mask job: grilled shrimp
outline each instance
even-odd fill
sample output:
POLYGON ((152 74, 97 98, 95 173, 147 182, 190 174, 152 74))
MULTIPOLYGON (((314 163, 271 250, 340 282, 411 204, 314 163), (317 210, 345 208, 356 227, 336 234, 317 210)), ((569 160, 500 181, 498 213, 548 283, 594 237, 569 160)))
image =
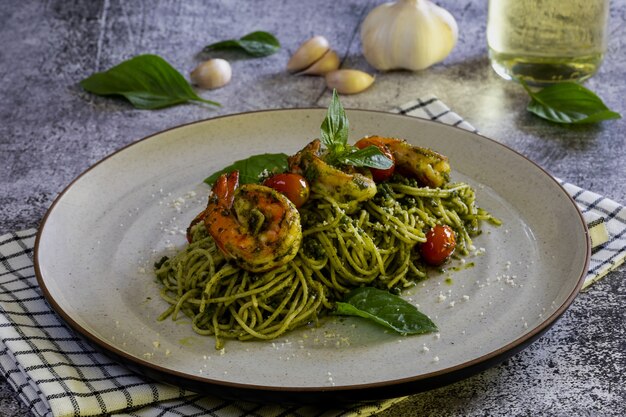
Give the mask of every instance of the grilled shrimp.
POLYGON ((265 272, 283 265, 295 257, 299 249, 302 238, 299 212, 290 200, 282 194, 269 187, 257 184, 238 185, 239 171, 234 172, 220 176, 213 187, 206 210, 200 214, 207 230, 226 257, 233 260, 242 268, 252 272, 265 272))
POLYGON ((395 138, 391 138, 376 136, 369 136, 364 139, 374 143, 378 143, 388 148, 394 158, 396 166, 396 171, 406 176, 416 178, 423 186, 440 187, 449 181, 450 167, 448 158, 432 150, 412 145, 405 140, 395 138))
POLYGON ((343 203, 350 202, 358 202, 367 200, 373 197, 376 193, 376 185, 373 179, 357 172, 348 173, 338 169, 328 164, 321 159, 320 154, 321 143, 319 139, 315 139, 299 152, 289 158, 289 167, 292 172, 302 175, 309 181, 312 191, 319 194, 331 196, 336 200, 343 203))

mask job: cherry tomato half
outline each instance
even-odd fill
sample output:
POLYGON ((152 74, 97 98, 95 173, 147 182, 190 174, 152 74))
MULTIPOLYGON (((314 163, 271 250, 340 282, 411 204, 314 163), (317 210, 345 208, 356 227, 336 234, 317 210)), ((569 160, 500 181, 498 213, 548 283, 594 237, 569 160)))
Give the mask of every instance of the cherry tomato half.
POLYGON ((355 147, 362 149, 368 146, 375 146, 388 158, 394 162, 394 164, 389 169, 384 169, 370 168, 370 171, 375 182, 383 182, 389 179, 393 175, 395 168, 395 164, 395 160, 391 152, 388 148, 383 142, 376 140, 376 137, 364 137, 355 143, 355 147))
POLYGON ((302 206, 308 199, 310 194, 309 185, 306 179, 301 175, 293 173, 279 173, 281 174, 276 174, 266 179, 263 183, 263 185, 270 187, 283 194, 298 208, 302 206))
POLYGON ((422 257, 426 263, 435 266, 443 264, 452 254, 456 246, 456 239, 454 231, 447 225, 437 225, 426 233, 426 242, 422 244, 420 249, 422 257))

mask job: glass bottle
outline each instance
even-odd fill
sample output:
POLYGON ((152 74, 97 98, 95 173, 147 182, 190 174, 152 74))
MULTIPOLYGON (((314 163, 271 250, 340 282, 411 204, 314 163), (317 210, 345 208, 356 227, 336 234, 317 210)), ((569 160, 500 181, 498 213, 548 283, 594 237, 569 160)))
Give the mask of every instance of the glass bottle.
POLYGON ((487 27, 487 38, 491 65, 496 72, 505 79, 523 79, 531 85, 543 85, 563 81, 582 81, 592 76, 598 69, 603 59, 607 43, 607 26, 609 6, 609 0, 489 0, 489 7, 487 27))

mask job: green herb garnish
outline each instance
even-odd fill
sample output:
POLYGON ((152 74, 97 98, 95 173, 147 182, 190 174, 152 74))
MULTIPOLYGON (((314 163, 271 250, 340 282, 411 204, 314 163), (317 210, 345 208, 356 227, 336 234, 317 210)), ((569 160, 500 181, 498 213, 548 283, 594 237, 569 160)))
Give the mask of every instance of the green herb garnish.
POLYGON ((207 52, 215 50, 241 50, 253 57, 262 57, 270 55, 276 52, 280 49, 280 43, 272 34, 262 31, 255 31, 244 36, 237 40, 233 39, 218 42, 205 46, 203 50, 207 52))
POLYGON ((239 171, 239 184, 253 183, 257 183, 267 175, 284 172, 288 169, 288 156, 282 153, 271 154, 267 153, 249 157, 245 159, 239 160, 219 171, 214 173, 203 181, 212 186, 220 175, 237 170, 239 171))
POLYGON ((375 146, 371 145, 362 149, 358 149, 351 147, 349 152, 338 155, 336 158, 339 163, 346 165, 351 165, 357 167, 361 167, 380 168, 385 169, 390 168, 393 162, 388 158, 375 146))
POLYGON ((558 123, 565 124, 575 124, 596 123, 604 120, 617 119, 621 118, 620 114, 609 109, 596 94, 581 85, 570 82, 557 83, 535 92, 534 93, 523 80, 519 81, 531 97, 531 101, 528 106, 527 110, 542 118, 558 123))
POLYGON ((336 90, 333 90, 333 95, 329 106, 327 110, 327 114, 321 125, 321 141, 327 148, 331 154, 340 154, 346 150, 349 131, 349 123, 344 109, 339 100, 336 90))
POLYGON ((348 294, 344 301, 336 303, 336 308, 333 314, 340 315, 356 316, 366 318, 393 330, 401 334, 422 334, 438 331, 437 326, 425 315, 417 310, 417 308, 403 299, 386 291, 370 287, 362 287, 354 290, 348 294))
POLYGON ((393 165, 393 161, 388 158, 375 146, 371 146, 361 149, 347 144, 348 139, 349 125, 347 117, 338 97, 336 90, 333 90, 333 94, 332 99, 327 111, 327 114, 321 126, 321 141, 327 149, 328 153, 325 157, 326 162, 335 165, 351 165, 357 167, 365 167, 381 169, 388 169, 393 165))
POLYGON ((183 76, 162 58, 156 55, 145 54, 137 56, 121 63, 104 72, 96 73, 81 81, 80 84, 85 90, 94 94, 105 96, 110 95, 120 95, 129 100, 134 107, 142 109, 157 109, 189 102, 200 102, 219 106, 219 103, 201 98, 197 95, 183 76))

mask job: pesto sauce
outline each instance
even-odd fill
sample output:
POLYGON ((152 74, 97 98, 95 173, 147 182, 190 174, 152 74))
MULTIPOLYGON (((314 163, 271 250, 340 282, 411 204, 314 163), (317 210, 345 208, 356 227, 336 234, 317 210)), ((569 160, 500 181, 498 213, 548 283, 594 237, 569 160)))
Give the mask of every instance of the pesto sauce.
POLYGON ((191 346, 195 342, 195 338, 193 337, 188 337, 180 339, 179 339, 178 343, 184 346, 191 346))
POLYGON ((455 271, 459 271, 474 267, 476 263, 472 262, 467 262, 467 263, 449 268, 450 270, 455 271))

